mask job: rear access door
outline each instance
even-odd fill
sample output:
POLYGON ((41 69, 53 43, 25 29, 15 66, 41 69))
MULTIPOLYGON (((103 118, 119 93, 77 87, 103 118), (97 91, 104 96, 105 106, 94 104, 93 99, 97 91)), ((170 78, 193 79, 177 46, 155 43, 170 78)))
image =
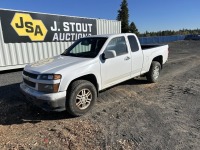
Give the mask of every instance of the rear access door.
POLYGON ((142 69, 143 63, 143 53, 141 49, 138 44, 139 40, 138 42, 137 39, 134 35, 128 35, 127 37, 130 45, 131 53, 131 58, 132 62, 131 63, 132 72, 131 73, 131 77, 134 77, 140 75, 142 69))

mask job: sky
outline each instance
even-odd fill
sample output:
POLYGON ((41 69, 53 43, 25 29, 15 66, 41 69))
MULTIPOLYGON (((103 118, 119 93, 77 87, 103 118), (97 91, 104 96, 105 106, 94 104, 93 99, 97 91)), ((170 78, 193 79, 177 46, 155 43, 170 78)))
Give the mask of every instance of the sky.
MULTIPOLYGON (((129 20, 130 24, 133 21, 136 25, 140 33, 157 31, 166 30, 192 29, 200 29, 200 0, 128 0, 129 16, 129 20)), ((20 10, 45 13, 66 15, 71 16, 76 16, 92 18, 99 18, 103 19, 116 20, 117 12, 119 10, 120 6, 122 0, 0 0, 0 8, 9 9, 20 10)))

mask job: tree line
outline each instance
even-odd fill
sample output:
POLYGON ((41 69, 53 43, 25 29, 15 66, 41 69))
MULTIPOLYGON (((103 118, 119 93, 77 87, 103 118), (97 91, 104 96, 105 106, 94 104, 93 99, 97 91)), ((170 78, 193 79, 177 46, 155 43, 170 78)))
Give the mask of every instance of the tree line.
POLYGON ((138 35, 142 37, 157 36, 166 36, 181 35, 187 35, 200 34, 200 29, 196 29, 192 30, 188 29, 183 29, 176 31, 172 30, 168 30, 155 32, 150 32, 146 31, 145 33, 141 34, 138 35))
POLYGON ((177 31, 171 30, 160 31, 154 32, 150 32, 146 31, 145 33, 139 33, 139 32, 134 22, 132 21, 129 25, 129 12, 127 0, 122 0, 122 2, 118 11, 117 20, 120 21, 121 21, 121 32, 124 33, 134 33, 138 36, 142 37, 157 36, 164 36, 181 35, 185 35, 196 34, 200 34, 200 29, 192 29, 194 30, 186 29, 182 29, 177 31))

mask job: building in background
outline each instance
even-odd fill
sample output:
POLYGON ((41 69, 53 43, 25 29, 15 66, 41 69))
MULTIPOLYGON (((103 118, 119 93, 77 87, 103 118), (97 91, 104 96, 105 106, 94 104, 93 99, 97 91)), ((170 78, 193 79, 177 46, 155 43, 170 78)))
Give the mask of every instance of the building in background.
POLYGON ((49 58, 60 54, 72 44, 76 40, 82 37, 93 35, 108 34, 114 34, 121 33, 121 22, 114 20, 109 20, 92 18, 88 18, 69 16, 57 15, 40 13, 11 10, 0 9, 0 71, 21 68, 23 68, 26 64, 34 62, 45 58, 49 58))

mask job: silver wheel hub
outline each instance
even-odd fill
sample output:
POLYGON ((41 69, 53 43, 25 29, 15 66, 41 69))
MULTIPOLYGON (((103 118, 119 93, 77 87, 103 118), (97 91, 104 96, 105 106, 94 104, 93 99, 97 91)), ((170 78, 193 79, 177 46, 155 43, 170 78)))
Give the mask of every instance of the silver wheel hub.
POLYGON ((160 68, 157 66, 156 66, 153 71, 153 78, 156 79, 159 77, 160 72, 160 68))
POLYGON ((76 105, 79 109, 83 110, 89 107, 92 100, 92 94, 90 90, 88 89, 83 89, 77 94, 76 99, 76 105))

